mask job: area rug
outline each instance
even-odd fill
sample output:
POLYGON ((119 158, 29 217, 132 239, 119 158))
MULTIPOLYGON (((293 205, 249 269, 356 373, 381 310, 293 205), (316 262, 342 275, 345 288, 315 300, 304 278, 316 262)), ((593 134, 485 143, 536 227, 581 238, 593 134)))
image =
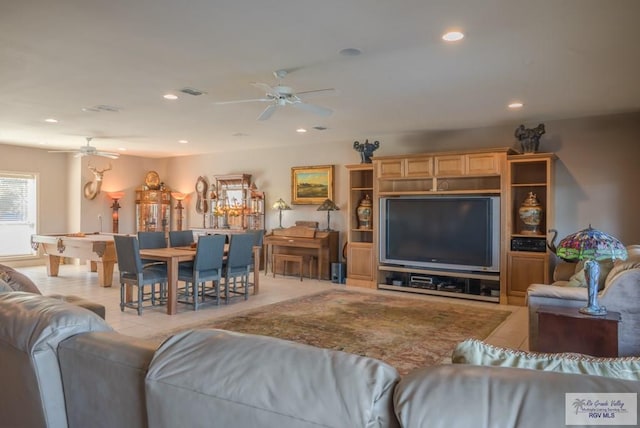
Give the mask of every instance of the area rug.
POLYGON ((509 316, 509 311, 498 309, 488 309, 470 305, 427 301, 413 298, 342 290, 331 290, 324 292, 270 305, 241 314, 200 323, 153 336, 149 339, 163 339, 175 333, 188 329, 213 328, 260 335, 271 336, 328 349, 338 350, 382 360, 395 367, 403 375, 416 368, 437 364, 449 357, 456 344, 467 338, 484 339, 509 316))

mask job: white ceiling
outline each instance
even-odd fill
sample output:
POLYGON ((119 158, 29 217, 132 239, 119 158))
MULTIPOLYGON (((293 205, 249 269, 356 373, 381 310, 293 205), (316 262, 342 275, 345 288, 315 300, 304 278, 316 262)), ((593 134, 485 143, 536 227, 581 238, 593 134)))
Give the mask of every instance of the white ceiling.
POLYGON ((329 141, 382 140, 388 135, 516 123, 534 125, 544 120, 640 110, 640 1, 636 0, 326 0, 320 1, 298 0, 2 0, 0 7, 0 142, 39 147, 78 149, 89 135, 100 150, 127 148, 126 154, 160 157, 329 141), (269 121, 255 121, 267 104, 261 102, 223 105, 214 102, 265 96, 251 82, 277 83, 272 71, 279 69, 291 70, 284 83, 299 91, 335 87, 337 94, 308 100, 335 111, 328 118, 290 107, 279 109, 269 121), (461 29, 467 36, 460 42, 445 45, 440 36, 451 28, 461 29), (207 92, 200 96, 186 95, 178 91, 187 86, 207 92), (101 105, 119 107, 119 112, 81 110, 101 105), (505 106, 515 99, 526 103, 520 111, 511 111, 505 106), (345 48, 358 48, 363 54, 349 57, 338 53, 345 48), (169 91, 181 97, 174 102, 162 98, 169 91), (305 135, 294 132, 300 126, 310 130, 305 135), (60 120, 55 125, 43 121, 50 117, 60 120), (313 130, 314 125, 328 128, 323 131, 313 130))

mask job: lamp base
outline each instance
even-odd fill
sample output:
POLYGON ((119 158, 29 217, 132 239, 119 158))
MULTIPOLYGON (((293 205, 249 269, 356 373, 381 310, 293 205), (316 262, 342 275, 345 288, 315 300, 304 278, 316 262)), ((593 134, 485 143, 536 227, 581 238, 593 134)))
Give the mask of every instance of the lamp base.
POLYGON ((603 306, 598 306, 590 307, 592 306, 587 306, 579 309, 579 312, 587 315, 598 316, 606 315, 607 311, 605 307, 603 306))

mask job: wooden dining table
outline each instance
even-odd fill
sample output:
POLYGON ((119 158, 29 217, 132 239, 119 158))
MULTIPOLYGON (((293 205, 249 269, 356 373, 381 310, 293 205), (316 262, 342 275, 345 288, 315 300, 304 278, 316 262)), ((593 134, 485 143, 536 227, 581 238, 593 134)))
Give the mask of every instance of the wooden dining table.
MULTIPOLYGON (((141 249, 140 254, 141 258, 150 260, 166 262, 167 264, 168 287, 167 306, 167 315, 173 315, 177 313, 178 266, 180 262, 191 261, 195 260, 196 248, 188 247, 168 247, 166 248, 141 249)), ((261 248, 258 246, 253 246, 254 258, 254 289, 253 294, 259 294, 259 265, 261 248)), ((225 255, 228 249, 228 245, 225 245, 225 255)), ((129 291, 126 296, 129 298, 129 291)))

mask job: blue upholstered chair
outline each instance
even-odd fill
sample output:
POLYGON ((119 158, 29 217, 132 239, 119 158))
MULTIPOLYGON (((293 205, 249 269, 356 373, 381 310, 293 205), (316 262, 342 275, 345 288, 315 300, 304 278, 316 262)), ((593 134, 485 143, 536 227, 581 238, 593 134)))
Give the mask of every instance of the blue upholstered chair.
POLYGON ((179 231, 169 231, 169 245, 172 247, 187 247, 194 243, 194 236, 192 230, 183 230, 179 231))
MULTIPOLYGON (((165 233, 161 231, 157 232, 147 232, 141 231, 137 234, 140 249, 167 248, 167 243, 165 233)), ((166 263, 158 261, 152 260, 148 260, 142 259, 143 266, 144 265, 161 264, 166 265, 166 263)))
POLYGON ((213 285, 208 290, 213 291, 218 305, 220 301, 220 281, 222 277, 224 253, 225 239, 223 235, 211 235, 199 237, 195 258, 191 266, 181 264, 179 267, 178 280, 186 283, 185 291, 191 285, 191 292, 183 294, 184 300, 179 297, 178 301, 182 303, 189 303, 193 304, 194 310, 198 310, 198 299, 204 300, 206 288, 206 282, 212 281, 213 285))
POLYGON ((225 269, 225 299, 228 303, 230 293, 237 294, 243 294, 245 299, 248 300, 248 291, 250 287, 249 278, 250 270, 253 263, 252 258, 255 239, 253 234, 246 233, 244 234, 235 234, 231 235, 228 254, 225 269))
POLYGON ((122 312, 127 307, 137 309, 138 315, 142 315, 143 300, 150 300, 152 305, 156 305, 156 284, 160 285, 160 291, 162 288, 162 284, 166 284, 168 281, 166 265, 153 264, 147 266, 143 266, 140 256, 140 249, 138 239, 134 236, 130 236, 114 235, 114 240, 118 261, 118 265, 120 276, 120 305, 122 312), (136 301, 127 302, 125 298, 125 291, 126 285, 137 287, 137 297, 136 301), (148 284, 152 290, 147 294, 144 293, 144 289, 148 284), (148 299, 144 298, 148 295, 148 299))

